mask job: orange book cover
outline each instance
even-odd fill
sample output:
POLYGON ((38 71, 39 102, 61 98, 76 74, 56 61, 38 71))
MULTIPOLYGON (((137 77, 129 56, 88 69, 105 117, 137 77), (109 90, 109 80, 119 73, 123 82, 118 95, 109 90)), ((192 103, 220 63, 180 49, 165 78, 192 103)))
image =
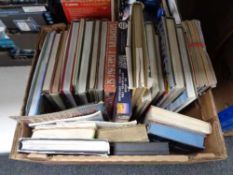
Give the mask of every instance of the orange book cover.
POLYGON ((74 20, 78 20, 82 18, 105 18, 110 19, 111 17, 111 0, 62 0, 62 6, 66 17, 69 23, 70 22, 74 20))

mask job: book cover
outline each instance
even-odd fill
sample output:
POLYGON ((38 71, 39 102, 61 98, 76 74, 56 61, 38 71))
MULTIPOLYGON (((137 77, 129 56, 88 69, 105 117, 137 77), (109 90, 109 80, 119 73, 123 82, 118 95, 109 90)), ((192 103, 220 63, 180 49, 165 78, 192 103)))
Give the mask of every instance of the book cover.
POLYGON ((178 128, 202 134, 211 134, 212 132, 212 127, 210 123, 202 120, 184 115, 174 112, 169 111, 164 109, 153 106, 151 106, 146 115, 146 119, 145 117, 147 123, 153 122, 154 123, 158 123, 175 127, 176 128, 178 128))
POLYGON ((132 107, 131 102, 132 94, 129 88, 127 64, 126 52, 125 48, 127 43, 127 30, 128 26, 127 22, 120 22, 118 26, 119 26, 118 31, 118 58, 117 63, 118 67, 117 72, 117 91, 115 101, 115 107, 116 105, 115 114, 115 120, 120 120, 127 121, 130 119, 132 112, 132 107))
POLYGON ((146 127, 145 125, 136 125, 134 126, 127 126, 115 128, 102 128, 97 130, 97 139, 106 139, 110 142, 149 142, 146 127))
POLYGON ((103 140, 83 139, 42 139, 24 138, 20 138, 19 142, 18 151, 17 149, 18 152, 27 153, 34 153, 55 154, 67 154, 72 155, 70 154, 87 155, 106 155, 110 153, 110 146, 108 142, 109 141, 103 140))
POLYGON ((149 135, 153 135, 177 142, 195 147, 203 149, 204 147, 204 143, 205 135, 203 134, 193 132, 186 130, 173 127, 167 125, 163 125, 155 123, 150 123, 148 126, 148 133, 149 135))
POLYGON ((204 148, 199 148, 192 146, 181 143, 167 139, 153 135, 148 135, 148 136, 150 140, 150 142, 157 142, 155 143, 167 142, 169 146, 169 148, 170 154, 174 154, 172 153, 179 154, 192 154, 198 151, 202 151, 203 149, 204 148))
POLYGON ((110 154, 115 155, 168 155, 169 153, 169 147, 167 142, 162 142, 146 143, 148 142, 142 143, 136 143, 138 142, 128 143, 123 142, 121 143, 114 143, 110 144, 110 154))
POLYGON ((117 35, 118 23, 116 22, 109 22, 108 24, 107 41, 106 47, 107 45, 106 52, 105 65, 104 84, 104 101, 106 105, 108 113, 111 114, 112 114, 113 110, 113 106, 115 98, 116 90, 117 64, 117 35))
POLYGON ((88 76, 89 74, 90 65, 91 61, 91 55, 93 44, 92 45, 94 32, 95 22, 93 21, 87 21, 85 24, 85 28, 83 45, 81 58, 80 63, 80 69, 78 77, 77 85, 75 91, 76 100, 79 105, 87 104, 88 102, 87 94, 88 86, 88 82, 90 81, 88 76))
POLYGON ((75 57, 75 51, 77 42, 76 38, 78 37, 79 23, 80 22, 74 22, 71 26, 69 36, 68 44, 66 52, 66 60, 64 70, 62 77, 63 81, 62 79, 61 95, 66 104, 70 107, 74 107, 77 106, 77 105, 73 96, 72 89, 72 76, 73 68, 75 57))
POLYGON ((111 17, 111 0, 68 0, 63 0, 61 1, 64 12, 68 22, 70 22, 74 20, 78 20, 82 18, 105 18, 110 19, 111 17))

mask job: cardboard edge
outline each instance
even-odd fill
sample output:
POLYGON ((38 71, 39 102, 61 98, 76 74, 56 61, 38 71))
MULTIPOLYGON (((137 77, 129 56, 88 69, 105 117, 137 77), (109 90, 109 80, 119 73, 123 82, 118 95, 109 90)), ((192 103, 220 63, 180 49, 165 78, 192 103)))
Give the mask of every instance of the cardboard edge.
POLYGON ((113 164, 118 165, 123 165, 144 164, 151 164, 155 165, 160 164, 187 164, 202 163, 212 161, 217 161, 224 160, 228 157, 226 156, 217 156, 211 153, 209 154, 203 154, 201 153, 194 156, 180 155, 174 155, 160 156, 162 155, 154 156, 113 156, 105 157, 89 156, 91 157, 79 156, 78 160, 76 156, 63 156, 59 155, 51 157, 42 155, 38 157, 39 156, 31 157, 27 156, 27 158, 19 156, 13 157, 15 158, 12 159, 26 162, 30 162, 42 164, 56 165, 60 164, 65 165, 79 164, 84 165, 92 165, 96 164, 101 165, 113 164))

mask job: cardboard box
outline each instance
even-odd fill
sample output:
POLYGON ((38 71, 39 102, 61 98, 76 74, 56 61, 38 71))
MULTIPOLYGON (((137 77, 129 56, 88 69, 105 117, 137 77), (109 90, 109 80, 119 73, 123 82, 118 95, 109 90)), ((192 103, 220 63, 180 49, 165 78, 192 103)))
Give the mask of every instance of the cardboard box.
MULTIPOLYGON (((167 155, 145 156, 111 156, 107 157, 93 156, 87 156, 65 155, 56 155, 36 154, 25 154, 17 152, 18 144, 18 139, 22 137, 26 137, 30 136, 31 132, 27 125, 23 123, 18 123, 16 129, 12 149, 10 156, 11 159, 19 160, 24 161, 37 162, 49 164, 162 164, 160 163, 169 164, 199 163, 202 162, 211 161, 222 160, 227 158, 227 154, 224 140, 217 114, 217 112, 211 89, 198 99, 196 103, 191 104, 184 112, 184 114, 204 120, 210 122, 214 131, 205 139, 205 150, 196 154, 186 155, 167 155)), ((25 96, 25 99, 22 110, 22 116, 25 108, 26 100, 27 100, 32 77, 37 60, 46 32, 53 30, 64 30, 66 26, 62 25, 55 25, 55 26, 43 28, 43 29, 39 38, 37 46, 38 50, 35 56, 34 64, 33 64, 25 96)))

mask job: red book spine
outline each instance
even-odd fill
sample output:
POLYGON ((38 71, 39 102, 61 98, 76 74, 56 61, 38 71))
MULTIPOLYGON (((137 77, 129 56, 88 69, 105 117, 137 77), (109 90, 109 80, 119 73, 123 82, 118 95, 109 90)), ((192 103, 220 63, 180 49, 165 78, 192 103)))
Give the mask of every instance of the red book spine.
POLYGON ((117 35, 118 23, 116 22, 108 22, 108 31, 107 36, 106 51, 105 66, 104 85, 104 99, 107 110, 110 115, 112 114, 113 110, 114 101, 116 92, 116 88, 117 68, 117 35))
POLYGON ((82 18, 106 18, 110 19, 111 17, 111 0, 62 0, 62 6, 66 17, 69 23, 70 22, 73 20, 78 20, 82 18))

